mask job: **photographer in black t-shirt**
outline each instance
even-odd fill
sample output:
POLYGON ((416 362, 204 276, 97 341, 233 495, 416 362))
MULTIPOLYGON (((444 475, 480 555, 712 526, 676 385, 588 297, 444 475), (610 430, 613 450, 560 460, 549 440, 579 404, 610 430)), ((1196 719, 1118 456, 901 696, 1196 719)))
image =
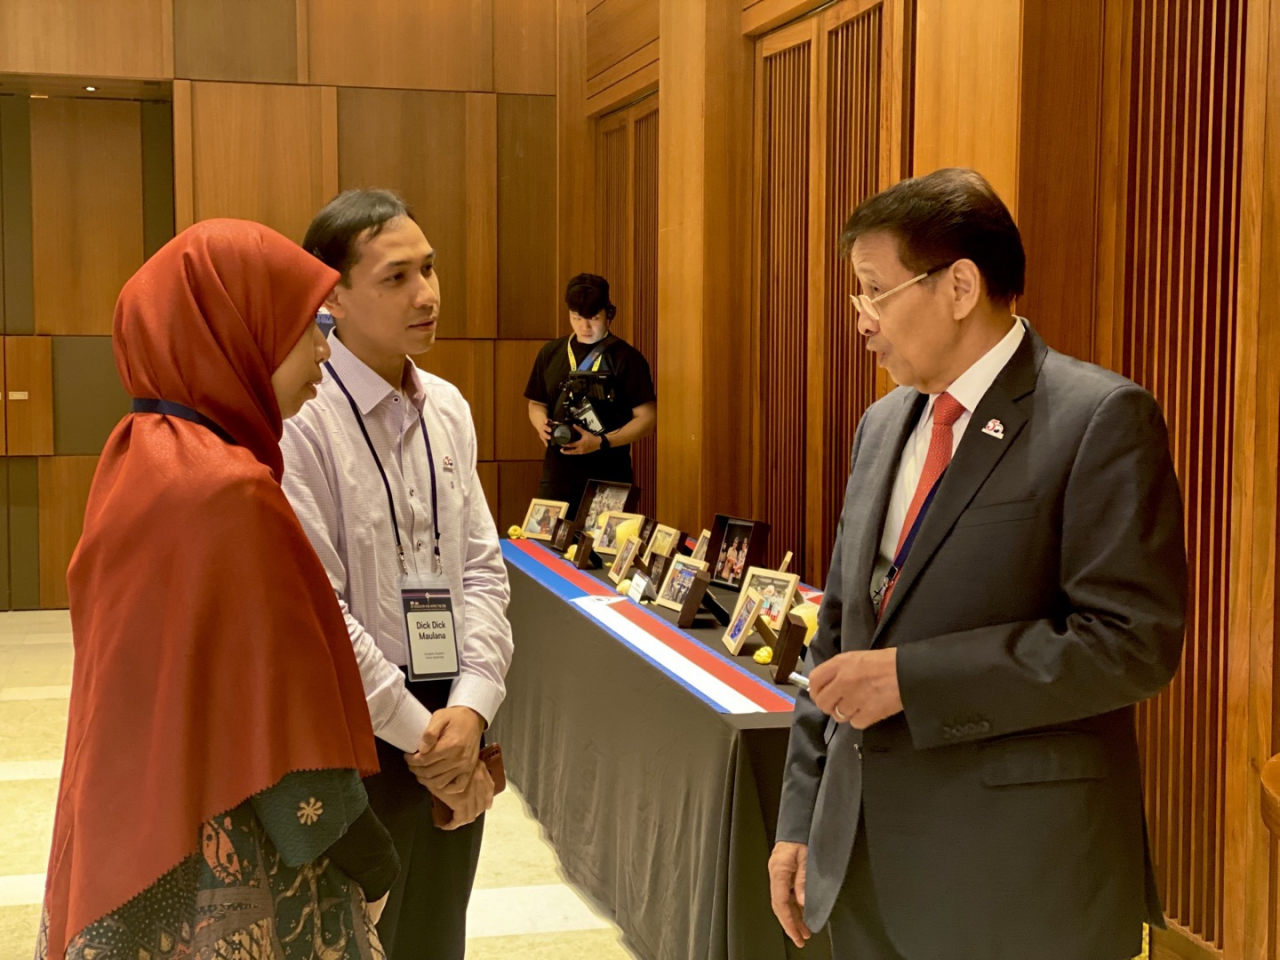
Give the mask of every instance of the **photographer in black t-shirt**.
POLYGON ((580 274, 571 280, 564 296, 574 334, 547 343, 536 358, 524 396, 529 402, 529 419, 546 448, 539 497, 568 502, 573 517, 589 479, 632 482, 633 476, 629 445, 653 433, 656 426, 656 397, 648 362, 640 352, 609 331, 617 309, 610 301, 608 281, 594 274, 580 274))

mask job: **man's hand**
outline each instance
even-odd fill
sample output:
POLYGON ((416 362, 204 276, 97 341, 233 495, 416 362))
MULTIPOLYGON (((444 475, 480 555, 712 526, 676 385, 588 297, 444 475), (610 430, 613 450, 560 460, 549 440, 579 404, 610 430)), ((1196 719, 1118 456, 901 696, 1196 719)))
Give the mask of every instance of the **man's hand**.
POLYGON ((433 793, 447 800, 450 795, 459 795, 465 792, 478 759, 481 736, 485 727, 485 720, 476 712, 467 706, 443 708, 434 712, 423 734, 417 753, 405 755, 408 765, 420 783, 433 793))
POLYGON ((779 842, 775 846, 769 861, 770 892, 772 909, 788 937, 799 947, 803 947, 812 934, 803 920, 807 858, 807 844, 779 842))
POLYGON ((453 812, 453 819, 441 829, 453 831, 474 821, 483 813, 492 807, 494 796, 494 783, 484 762, 477 762, 473 769, 462 793, 455 793, 447 795, 436 794, 453 812))
POLYGON ((582 455, 597 452, 602 448, 601 438, 585 430, 580 426, 574 423, 574 428, 579 435, 579 439, 572 444, 561 447, 561 453, 568 455, 582 455))
POLYGON ((544 447, 549 445, 553 428, 550 420, 544 420, 538 429, 538 433, 544 447))
POLYGON ((838 653, 814 669, 810 675, 810 697, 824 714, 863 730, 903 710, 896 669, 897 648, 838 653))

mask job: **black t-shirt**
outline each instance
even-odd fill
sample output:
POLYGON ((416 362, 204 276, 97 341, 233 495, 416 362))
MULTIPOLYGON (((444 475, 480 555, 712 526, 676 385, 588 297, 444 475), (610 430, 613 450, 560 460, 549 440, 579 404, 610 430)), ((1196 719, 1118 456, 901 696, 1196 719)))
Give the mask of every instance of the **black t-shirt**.
MULTIPOLYGON (((657 400, 649 364, 640 352, 620 338, 612 335, 603 353, 599 372, 612 372, 616 399, 614 403, 592 401, 607 433, 614 431, 631 422, 634 408, 657 400)), ((581 456, 565 456, 556 448, 548 446, 544 462, 544 482, 577 485, 591 479, 626 481, 631 480, 631 454, 628 446, 616 447, 581 456)), ((575 337, 563 337, 545 344, 536 358, 524 395, 526 399, 544 404, 553 418, 563 383, 570 373, 568 347, 571 339, 575 356, 580 363, 596 346, 580 344, 575 337)))

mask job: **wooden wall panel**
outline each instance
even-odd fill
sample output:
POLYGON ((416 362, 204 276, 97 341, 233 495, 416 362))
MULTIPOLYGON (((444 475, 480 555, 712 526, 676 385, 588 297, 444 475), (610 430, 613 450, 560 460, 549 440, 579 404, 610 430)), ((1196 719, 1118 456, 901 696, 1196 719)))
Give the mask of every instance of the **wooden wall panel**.
POLYGON ((37 334, 110 335, 115 302, 122 286, 144 261, 144 221, 141 112, 137 102, 58 98, 31 102, 32 210, 33 262, 36 329, 37 334))
POLYGON ((744 395, 742 372, 751 370, 752 344, 743 334, 743 319, 750 315, 751 244, 732 241, 750 235, 752 183, 752 107, 753 49, 740 33, 741 6, 738 0, 707 0, 705 5, 676 0, 660 0, 660 54, 659 287, 659 381, 658 474, 659 515, 686 530, 700 530, 715 512, 737 513, 749 507, 751 425, 747 418, 734 414, 731 399, 744 395))
POLYGON ((49 338, 52 342, 53 411, 54 419, 54 453, 59 456, 96 455, 100 453, 107 438, 130 409, 130 398, 123 386, 117 368, 111 338, 106 336, 58 336, 49 338))
POLYGON ((599 272, 595 253, 596 231, 581 228, 595 222, 595 146, 594 123, 588 119, 585 88, 586 0, 558 0, 559 13, 556 144, 557 148, 557 220, 555 288, 562 292, 571 277, 581 272, 599 272))
POLYGON ((659 0, 605 0, 586 13, 586 79, 590 80, 659 39, 659 0))
MULTIPOLYGON (((494 460, 494 429, 495 351, 493 341, 471 340, 442 340, 437 341, 430 352, 412 358, 420 367, 448 381, 457 387, 469 404, 477 435, 478 460, 494 460)), ((517 385, 504 382, 504 390, 515 390, 517 385)), ((522 393, 523 380, 516 391, 522 393)))
POLYGON ((174 5, 174 58, 175 76, 186 79, 273 83, 300 82, 298 51, 298 4, 306 4, 307 0, 219 0, 215 4, 204 0, 170 0, 174 5))
POLYGON ((496 218, 496 101, 494 95, 390 90, 344 89, 338 92, 338 135, 340 189, 385 186, 405 197, 435 250, 442 287, 442 324, 448 337, 494 337, 497 333, 495 295, 497 242, 493 225, 496 218))
POLYGON ((1028 257, 1027 291, 1017 304, 1018 313, 1029 318, 1051 347, 1084 360, 1094 357, 1095 249, 1089 243, 1062 243, 1063 236, 1086 237, 1093 235, 1099 210, 1098 158, 1102 128, 1104 33, 1104 0, 1075 0, 1070 4, 1028 3, 1024 5, 1020 141, 1019 146, 1018 224, 1028 257))
POLYGON ((346 0, 307 0, 310 81, 320 84, 429 90, 488 91, 494 90, 494 0, 365 0, 357 4, 346 0))
MULTIPOLYGON (((561 289, 555 282, 556 224, 556 100, 548 97, 505 95, 498 97, 497 113, 498 125, 498 336, 509 339, 554 337, 561 324, 561 289)), ((579 226, 590 230, 590 222, 579 226)))
POLYGON ((40 604, 42 608, 65 608, 68 602, 66 582, 66 572, 83 528, 84 515, 98 457, 94 456, 42 457, 39 462, 40 604))
POLYGON ((850 298, 858 286, 848 261, 838 257, 838 238, 845 220, 857 205, 880 189, 888 174, 882 164, 883 130, 892 130, 901 117, 891 119, 882 108, 886 95, 885 64, 892 59, 883 55, 887 31, 884 8, 877 5, 824 34, 825 58, 820 95, 826 121, 821 142, 825 143, 818 249, 813 252, 813 263, 822 265, 821 296, 815 299, 818 312, 812 323, 811 355, 823 366, 821 376, 812 378, 809 400, 811 421, 821 425, 822 442, 811 451, 809 463, 807 551, 802 560, 809 583, 824 583, 843 504, 853 439, 860 417, 877 397, 876 365, 856 327, 857 315, 850 298))
POLYGON ((917 0, 914 90, 914 174, 921 175, 946 166, 972 167, 983 173, 1016 216, 1017 202, 1022 0, 985 0, 981 3, 958 4, 948 0, 917 0))
POLYGON ((631 170, 631 141, 632 125, 628 110, 601 121, 597 134, 597 226, 600 273, 609 281, 611 298, 620 311, 611 328, 621 337, 630 340, 632 321, 630 302, 632 263, 631 170))
MULTIPOLYGON (((190 117, 183 118, 181 100, 175 97, 175 176, 181 179, 184 132, 189 130, 189 147, 191 211, 196 221, 220 216, 258 220, 300 243, 313 216, 337 190, 337 97, 331 88, 197 82, 190 84, 190 117)), ((179 227, 182 223, 182 187, 178 184, 179 227)))
POLYGON ((0 4, 0 73, 52 74, 130 78, 168 79, 173 77, 173 0, 6 0, 0 4))
POLYGON ((554 95, 556 91, 557 47, 557 0, 494 0, 493 31, 494 89, 497 93, 510 93, 554 95))
POLYGON ((4 349, 7 434, 7 453, 11 456, 47 456, 54 454, 52 364, 51 337, 7 337, 4 349))
POLYGON ((0 197, 4 204, 0 224, 0 257, 4 263, 0 275, 0 317, 3 321, 3 332, 12 335, 30 335, 35 333, 32 249, 30 118, 30 100, 23 96, 0 96, 0 197))
POLYGON ((498 510, 496 516, 499 531, 504 534, 512 526, 521 525, 527 512, 529 501, 537 496, 542 469, 542 459, 535 461, 510 461, 498 463, 498 510))
POLYGON ((753 37, 762 35, 826 4, 829 0, 742 0, 742 33, 753 37))
MULTIPOLYGON (((633 229, 631 284, 632 343, 649 361, 655 385, 659 376, 658 329, 658 172, 659 164, 658 113, 655 104, 640 107, 634 123, 632 143, 633 229)), ((641 491, 639 507, 646 516, 656 516, 658 495, 657 486, 657 440, 651 435, 632 446, 634 479, 641 491)))
MULTIPOLYGON (((5 346, 8 338, 0 336, 0 456, 7 455, 7 409, 8 397, 6 383, 5 356, 5 346)), ((0 610, 4 609, 4 605, 0 603, 0 610)))
MULTIPOLYGON (((814 76, 817 59, 815 23, 803 23, 776 40, 774 50, 763 47, 758 63, 759 213, 755 328, 758 346, 755 390, 743 389, 737 396, 757 397, 754 514, 772 525, 767 566, 775 567, 788 550, 805 557, 805 474, 809 432, 796 426, 807 421, 810 261, 811 122, 814 76)), ((743 385, 750 384, 751 372, 742 370, 743 385)))
POLYGON ((545 341, 513 340, 500 340, 495 343, 495 372, 494 377, 496 388, 494 403, 495 431, 495 459, 502 461, 513 460, 542 460, 545 450, 528 419, 528 403, 523 394, 538 353, 545 341))
POLYGON ((1153 853, 1166 912, 1188 939, 1218 950, 1224 945, 1224 846, 1226 771, 1226 692, 1233 441, 1236 379, 1237 286, 1245 0, 1216 0, 1212 2, 1137 0, 1132 4, 1132 73, 1123 267, 1123 310, 1114 319, 1119 347, 1117 367, 1153 392, 1164 408, 1186 507, 1191 596, 1183 664, 1172 685, 1157 699, 1140 705, 1138 722, 1153 853))
POLYGON ((1237 377, 1232 470, 1230 600, 1226 718, 1227 733, 1224 913, 1223 957, 1230 959, 1274 960, 1280 952, 1278 849, 1263 823, 1259 773, 1277 751, 1276 696, 1277 607, 1276 574, 1280 548, 1280 325, 1275 324, 1275 305, 1280 302, 1280 0, 1251 0, 1246 6, 1244 107, 1243 111, 1236 353, 1237 377))
POLYGON ((659 77, 659 64, 660 42, 655 40, 639 50, 604 70, 586 82, 587 110, 591 115, 596 116, 622 107, 656 90, 659 77))

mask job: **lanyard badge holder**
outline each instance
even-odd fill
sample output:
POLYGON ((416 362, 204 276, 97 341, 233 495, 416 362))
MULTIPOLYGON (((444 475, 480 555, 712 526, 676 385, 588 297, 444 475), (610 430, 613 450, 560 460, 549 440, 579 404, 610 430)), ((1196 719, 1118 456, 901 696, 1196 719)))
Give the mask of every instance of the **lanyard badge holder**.
POLYGON ((460 662, 454 600, 450 586, 443 572, 437 484, 434 456, 425 421, 419 412, 419 419, 430 467, 434 541, 430 574, 424 576, 410 570, 399 528, 398 518, 388 478, 369 435, 358 406, 331 364, 325 363, 326 369, 346 396, 381 477, 387 497, 399 563, 398 585, 408 659, 409 678, 414 681, 455 679, 460 674, 460 662))

